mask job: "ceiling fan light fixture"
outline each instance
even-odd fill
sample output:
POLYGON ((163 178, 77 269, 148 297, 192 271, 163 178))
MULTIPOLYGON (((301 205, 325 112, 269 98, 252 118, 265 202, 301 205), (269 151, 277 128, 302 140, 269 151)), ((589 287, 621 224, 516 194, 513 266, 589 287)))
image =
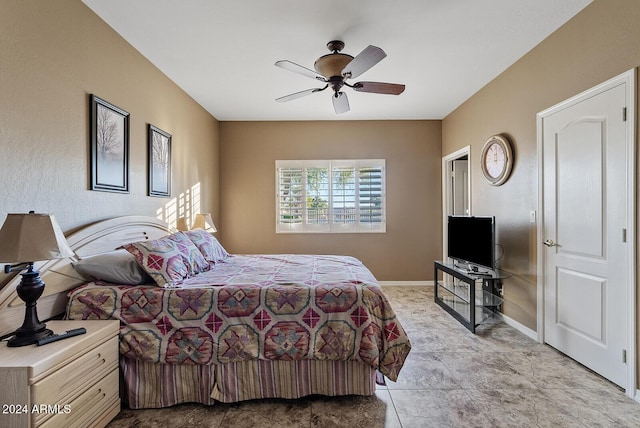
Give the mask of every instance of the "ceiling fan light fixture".
POLYGON ((353 56, 347 54, 337 53, 331 53, 333 54, 328 54, 321 57, 315 61, 314 66, 315 70, 327 79, 337 76, 342 77, 342 70, 353 60, 353 56))
POLYGON ((355 58, 351 55, 340 53, 340 52, 345 46, 344 42, 338 40, 334 40, 327 43, 327 48, 333 53, 327 54, 317 59, 314 64, 314 69, 328 80, 339 77, 341 79, 343 78, 342 73, 343 69, 355 58))

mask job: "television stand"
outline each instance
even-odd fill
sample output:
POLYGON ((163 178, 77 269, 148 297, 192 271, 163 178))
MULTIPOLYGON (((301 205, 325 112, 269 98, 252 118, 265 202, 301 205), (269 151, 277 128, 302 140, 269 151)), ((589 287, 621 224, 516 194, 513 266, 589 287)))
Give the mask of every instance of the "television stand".
POLYGON ((451 263, 434 261, 434 301, 457 320, 475 334, 475 328, 499 310, 503 301, 502 294, 502 281, 511 276, 508 272, 498 270, 491 272, 469 272, 458 267, 451 263))
POLYGON ((486 271, 481 271, 478 267, 471 265, 467 265, 466 267, 459 264, 454 263, 453 266, 458 270, 464 273, 474 275, 485 275, 489 276, 493 275, 492 272, 486 271))

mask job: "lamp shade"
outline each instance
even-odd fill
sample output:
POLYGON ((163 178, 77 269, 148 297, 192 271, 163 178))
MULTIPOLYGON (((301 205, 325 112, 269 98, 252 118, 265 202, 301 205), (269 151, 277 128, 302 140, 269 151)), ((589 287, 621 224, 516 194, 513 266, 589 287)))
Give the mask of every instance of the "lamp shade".
POLYGON ((6 219, 0 231, 0 262, 13 263, 22 263, 63 258, 73 256, 74 252, 69 246, 57 222, 52 214, 29 213, 27 214, 8 214, 6 219))
POLYGON ((196 215, 192 229, 201 228, 213 233, 217 231, 211 216, 208 212, 196 215))
POLYGON ((181 217, 177 219, 176 224, 176 229, 180 231, 187 231, 189 230, 187 224, 186 217, 181 217))

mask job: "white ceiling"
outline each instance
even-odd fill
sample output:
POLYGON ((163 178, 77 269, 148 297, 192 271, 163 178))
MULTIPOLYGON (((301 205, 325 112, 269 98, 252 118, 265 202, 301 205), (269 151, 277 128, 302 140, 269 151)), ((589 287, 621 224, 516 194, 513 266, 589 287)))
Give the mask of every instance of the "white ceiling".
POLYGON ((412 0, 400 1, 378 0, 327 0, 321 1, 285 0, 82 0, 96 13, 132 45, 215 117, 220 121, 259 120, 360 120, 442 119, 462 103, 585 7, 592 0, 412 0), (345 88, 351 107, 351 112, 340 115, 334 113, 329 90, 285 103, 276 103, 274 98, 319 86, 317 81, 274 66, 276 60, 287 59, 310 69, 319 56, 329 53, 325 45, 332 40, 342 40, 346 45, 343 52, 355 56, 370 44, 382 48, 388 56, 356 80, 376 81, 407 84, 405 92, 398 96, 364 93, 345 88))

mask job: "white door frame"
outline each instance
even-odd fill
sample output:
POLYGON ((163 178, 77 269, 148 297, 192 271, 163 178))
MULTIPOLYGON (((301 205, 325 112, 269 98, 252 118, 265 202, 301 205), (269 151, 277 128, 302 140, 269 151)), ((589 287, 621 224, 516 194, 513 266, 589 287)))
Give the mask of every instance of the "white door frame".
POLYGON ((537 114, 537 150, 538 172, 538 204, 539 222, 537 226, 537 335, 539 343, 544 343, 544 279, 545 253, 543 243, 544 222, 543 185, 543 118, 593 96, 593 95, 607 90, 622 83, 626 84, 627 94, 626 131, 628 189, 627 194, 627 215, 629 220, 627 232, 629 268, 627 274, 629 300, 627 309, 629 313, 627 363, 629 368, 627 377, 626 394, 630 397, 640 401, 640 391, 636 391, 636 372, 637 368, 636 345, 636 246, 635 217, 636 211, 635 182, 636 178, 635 153, 635 90, 636 70, 632 69, 586 91, 564 101, 537 114))
POLYGON ((469 163, 468 186, 469 191, 467 196, 468 200, 469 214, 472 214, 471 205, 471 146, 469 145, 441 158, 442 160, 442 227, 443 249, 442 260, 446 259, 448 247, 447 242, 448 235, 447 230, 447 217, 449 213, 449 208, 452 204, 452 194, 453 196, 452 184, 450 177, 451 165, 453 161, 465 156, 466 155, 469 163))

